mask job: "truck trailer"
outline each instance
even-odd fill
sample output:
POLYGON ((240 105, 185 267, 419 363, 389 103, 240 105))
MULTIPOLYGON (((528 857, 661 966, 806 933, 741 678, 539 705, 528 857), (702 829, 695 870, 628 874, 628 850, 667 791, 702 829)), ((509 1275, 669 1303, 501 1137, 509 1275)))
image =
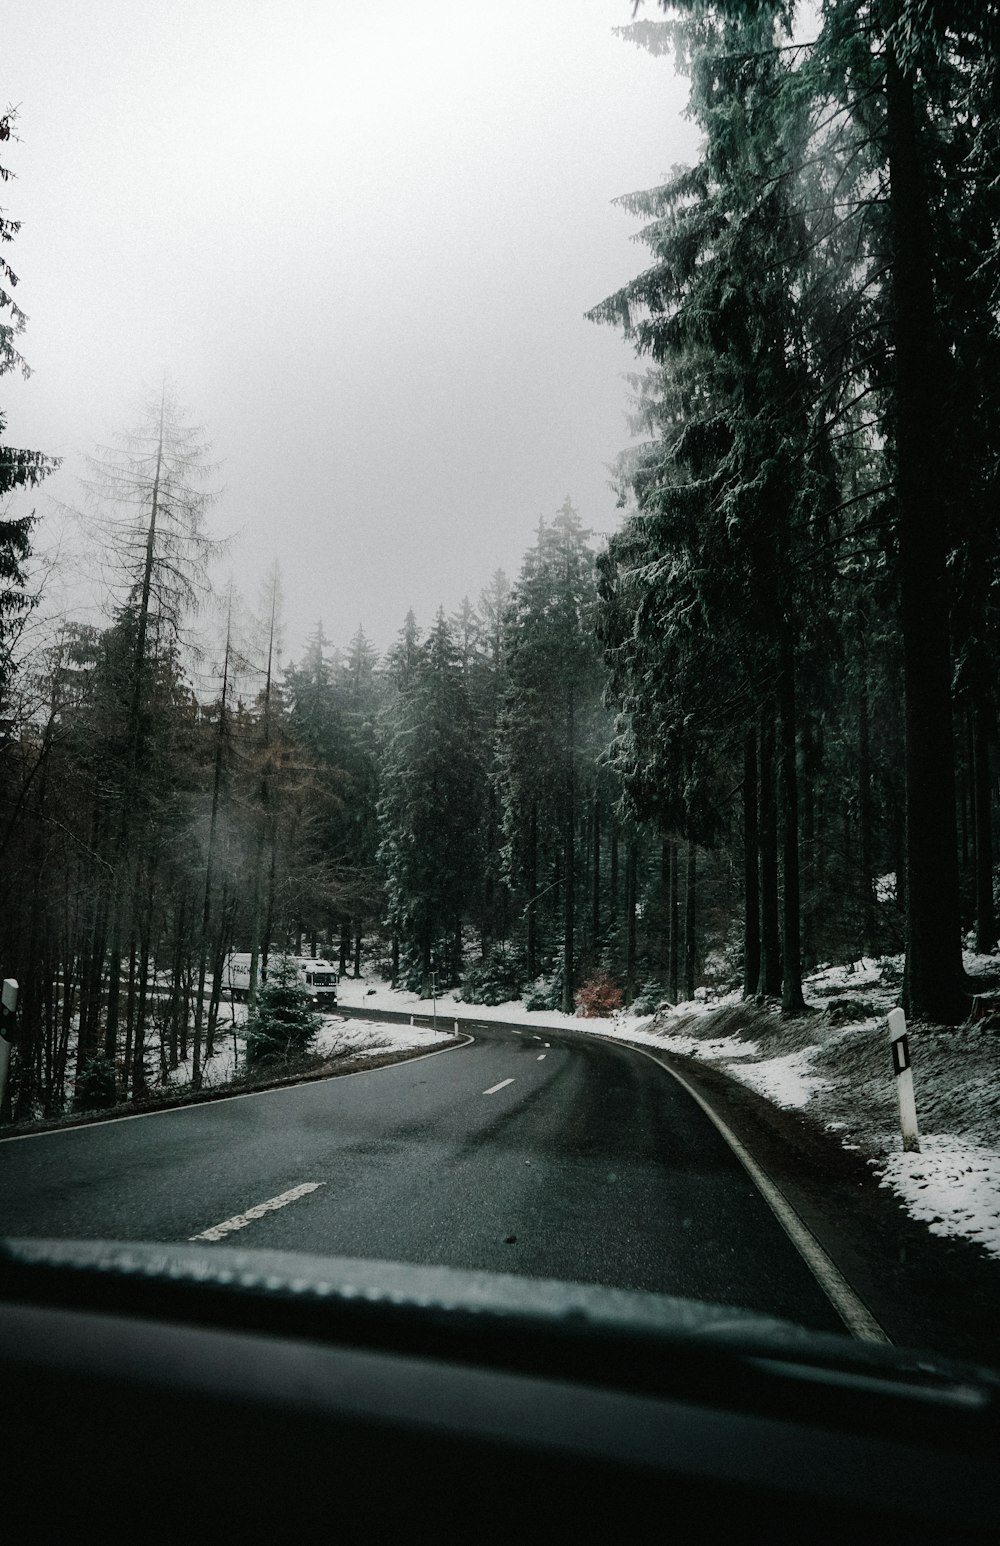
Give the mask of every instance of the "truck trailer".
MULTIPOLYGON (((284 959, 295 967, 300 982, 311 1000, 319 1007, 336 1005, 338 974, 336 967, 325 959, 285 954, 279 951, 271 951, 268 957, 269 963, 284 959)), ((251 957, 250 952, 232 952, 226 957, 223 967, 223 989, 237 999, 246 999, 249 993, 251 957)), ((262 953, 258 959, 259 985, 267 980, 267 973, 259 969, 264 957, 262 953)))

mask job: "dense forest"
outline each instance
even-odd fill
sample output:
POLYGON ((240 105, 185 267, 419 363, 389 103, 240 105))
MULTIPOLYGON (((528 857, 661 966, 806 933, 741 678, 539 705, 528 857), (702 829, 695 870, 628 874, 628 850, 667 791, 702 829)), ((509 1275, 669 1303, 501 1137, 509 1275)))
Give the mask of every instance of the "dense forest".
MULTIPOLYGON (((0 843, 4 880, 0 967, 22 987, 8 1115, 52 1114, 101 1078, 132 1098, 189 1058, 196 1089, 219 1034, 223 958, 233 948, 253 953, 251 994, 275 949, 326 955, 345 973, 375 970, 410 988, 455 987, 476 1003, 517 997, 570 1012, 582 1001, 646 1009, 731 987, 802 1010, 802 974, 822 960, 906 954, 901 999, 912 1016, 957 1026, 970 1011, 962 947, 996 948, 994 853, 1000 411, 1000 137, 996 134, 1000 6, 909 0, 823 0, 808 37, 798 33, 791 4, 673 4, 622 29, 626 42, 672 58, 691 80, 689 111, 702 132, 700 160, 622 202, 640 221, 648 266, 590 314, 634 343, 632 443, 613 471, 621 523, 603 545, 586 530, 570 499, 543 519, 517 576, 487 576, 478 602, 419 623, 411 610, 384 656, 363 633, 332 644, 319 623, 299 660, 281 667, 281 585, 277 565, 255 609, 230 589, 210 595, 209 448, 166 389, 88 469, 95 537, 108 557, 108 626, 58 619, 43 647, 32 644, 34 516, 0 521, 0 843)), ((0 500, 43 479, 52 461, 5 445, 0 417, 0 500)), ((14 342, 24 323, 3 264, 0 371, 25 368, 14 342)))

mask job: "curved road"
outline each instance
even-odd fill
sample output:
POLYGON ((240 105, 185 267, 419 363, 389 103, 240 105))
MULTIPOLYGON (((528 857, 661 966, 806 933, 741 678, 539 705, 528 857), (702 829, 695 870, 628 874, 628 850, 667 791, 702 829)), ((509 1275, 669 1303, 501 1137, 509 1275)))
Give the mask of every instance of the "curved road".
POLYGON ((12 1236, 184 1240, 225 1223, 227 1244, 504 1271, 664 1292, 776 1314, 818 1329, 843 1331, 841 1321, 740 1164, 700 1108, 662 1068, 638 1053, 577 1034, 477 1025, 472 1045, 368 1072, 134 1118, 0 1142, 0 1233, 12 1236), (283 1204, 245 1219, 250 1211, 276 1198, 283 1204))

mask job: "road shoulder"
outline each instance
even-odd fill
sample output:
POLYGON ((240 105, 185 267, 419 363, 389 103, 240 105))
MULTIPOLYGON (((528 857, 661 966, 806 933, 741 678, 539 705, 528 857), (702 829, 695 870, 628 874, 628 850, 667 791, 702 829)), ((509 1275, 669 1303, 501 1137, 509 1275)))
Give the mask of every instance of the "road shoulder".
POLYGON ((859 1154, 848 1152, 804 1112, 782 1109, 714 1065, 675 1053, 657 1052, 656 1057, 675 1071, 715 1110, 774 1183, 895 1343, 1000 1364, 1000 1265, 970 1241, 932 1235, 925 1225, 913 1220, 891 1192, 879 1184, 869 1163, 859 1154))

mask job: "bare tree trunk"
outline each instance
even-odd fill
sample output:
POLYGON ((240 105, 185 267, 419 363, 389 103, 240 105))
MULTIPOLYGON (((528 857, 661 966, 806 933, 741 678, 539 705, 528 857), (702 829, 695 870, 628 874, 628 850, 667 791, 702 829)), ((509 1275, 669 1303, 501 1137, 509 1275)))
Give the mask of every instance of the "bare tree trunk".
POLYGON ((155 875, 156 869, 155 856, 151 859, 146 905, 141 926, 140 941, 141 949, 135 1005, 134 1036, 134 1054, 132 1074, 132 1099, 138 1099, 145 1091, 145 1024, 155 896, 155 875))
POLYGON ((897 457, 898 563, 904 670, 905 736, 907 943, 903 998, 908 1015, 940 1023, 958 1023, 968 1009, 961 952, 961 917, 957 846, 947 570, 947 523, 942 517, 938 469, 942 463, 941 389, 948 362, 944 351, 936 347, 930 223, 919 154, 917 116, 912 77, 904 72, 891 45, 885 52, 890 225, 892 233, 895 365, 895 437, 897 457))
POLYGON ((680 968, 679 889, 679 863, 678 844, 675 839, 670 841, 669 909, 670 961, 669 996, 672 1003, 676 1005, 679 1001, 680 968))
MULTIPOLYGON (((260 807, 254 868, 251 956, 248 990, 248 1013, 252 1013, 255 1007, 260 973, 260 951, 263 943, 266 970, 266 956, 269 948, 271 926, 269 909, 265 941, 261 940, 262 910, 262 883, 265 847, 272 820, 269 756, 270 752, 270 724, 273 662, 277 622, 278 590, 278 574, 276 564, 272 574, 269 631, 263 709, 260 796, 260 807)), ((272 842, 271 899, 273 905, 273 846, 272 842)))
POLYGON ((274 924, 274 919, 276 884, 276 837, 273 825, 273 814, 270 835, 271 847, 265 913, 265 932, 261 943, 262 959, 261 970, 262 978, 266 976, 274 924))
POLYGON ((133 926, 130 934, 129 949, 128 981, 126 995, 125 1032, 125 1040, 120 1083, 122 1095, 127 1095, 130 1083, 133 1058, 133 1041, 135 1022, 135 1003, 138 942, 137 937, 138 909, 133 905, 133 926))
POLYGON ((210 945, 210 929, 218 816, 224 765, 224 752, 227 733, 227 702, 231 643, 232 595, 230 590, 220 701, 213 774, 213 785, 206 862, 198 962, 198 985, 196 998, 193 1043, 192 1088, 199 1090, 202 1082, 202 1029, 208 956, 210 945))
POLYGON ((574 723, 574 705, 571 689, 568 703, 566 733, 567 740, 566 799, 565 826, 563 976, 562 1008, 564 1013, 571 1014, 574 1008, 575 852, 575 783, 573 757, 575 744, 574 723))
POLYGON ((871 772, 871 748, 869 706, 866 664, 863 658, 859 685, 858 714, 859 763, 858 768, 859 800, 859 820, 863 953, 874 955, 877 947, 876 935, 875 882, 873 859, 873 822, 871 772))
POLYGON ((113 1060, 117 1052, 120 987, 121 947, 125 885, 124 868, 129 846, 143 740, 142 713, 143 686, 147 663, 146 649, 153 575, 156 557, 157 522, 164 447, 165 390, 161 397, 159 429, 154 476, 151 492, 150 517, 146 532, 145 553, 132 665, 127 723, 128 748, 118 836, 115 852, 111 912, 112 919, 109 993, 106 1015, 105 1054, 113 1060))
POLYGON ((816 784, 819 762, 818 749, 811 715, 807 712, 802 715, 801 734, 803 780, 801 795, 802 819, 802 841, 800 850, 803 880, 802 917, 802 957, 804 966, 811 967, 817 963, 817 933, 819 898, 821 891, 820 869, 817 836, 817 809, 816 784))
POLYGON ((131 1088, 132 1100, 142 1097, 146 1089, 145 1066, 145 1009, 156 882, 156 849, 150 844, 145 905, 139 900, 135 909, 139 938, 140 960, 134 992, 130 975, 130 994, 132 998, 133 1012, 130 1018, 130 1029, 132 1033, 131 1088))
POLYGON ((670 846, 668 840, 662 839, 660 849, 660 912, 659 923, 660 945, 660 975, 665 986, 669 981, 670 955, 670 917, 669 908, 670 886, 670 846))
POLYGON ((976 951, 983 954, 991 953, 997 945, 997 931, 993 899, 992 785, 990 764, 989 713, 979 702, 974 711, 974 801, 976 884, 976 951))
POLYGON ((752 730, 744 740, 743 818, 744 838, 744 939, 743 962, 743 997, 748 998, 757 995, 760 969, 760 886, 759 863, 757 754, 756 735, 752 730))
POLYGON ((600 808, 598 797, 595 792, 593 803, 592 829, 593 833, 592 860, 592 918, 591 923, 594 948, 596 954, 600 933, 600 871, 601 837, 600 808))
POLYGON ((537 844, 538 834, 537 803, 533 800, 530 807, 528 838, 527 872, 528 900, 525 912, 526 918, 526 940, 527 974, 530 981, 534 980, 537 975, 537 844))
POLYGON ((228 883, 224 882, 220 902, 218 927, 212 964, 213 985, 209 1005, 206 1039, 206 1059, 214 1055, 214 1042, 221 1002, 225 958, 231 947, 237 898, 229 894, 228 883))
POLYGON ((973 750, 973 735, 971 715, 966 714, 966 755, 959 760, 957 772, 958 806, 960 829, 961 863, 963 870, 967 868, 970 860, 971 808, 973 803, 972 772, 974 759, 973 750))
POLYGON ((776 997, 781 993, 782 975, 780 953, 777 820, 775 778, 775 731, 773 703, 769 699, 761 713, 758 772, 758 822, 760 890, 760 933, 761 945, 758 992, 768 997, 776 997))
POLYGON ((779 681, 779 722, 781 739, 780 768, 782 856, 782 1008, 784 1013, 802 1013, 805 1008, 802 986, 798 833, 797 738, 794 647, 786 624, 782 631, 781 653, 782 657, 779 681))
POLYGON ((696 848, 693 840, 689 837, 687 843, 687 856, 685 880, 685 998, 690 1001, 694 999, 697 956, 696 931, 696 848))
POLYGON ((625 968, 625 1003, 631 1005, 636 995, 636 904, 638 847, 637 842, 633 837, 628 844, 626 854, 626 945, 625 968))
POLYGON ((611 824, 608 922, 609 928, 614 929, 617 923, 618 915, 619 863, 619 841, 617 824, 612 816, 611 824))
POLYGON ((171 992, 168 1013, 168 1065, 171 1072, 177 1068, 179 1057, 179 1030, 183 989, 186 935, 187 892, 186 887, 181 894, 176 926, 175 944, 172 967, 171 992))

